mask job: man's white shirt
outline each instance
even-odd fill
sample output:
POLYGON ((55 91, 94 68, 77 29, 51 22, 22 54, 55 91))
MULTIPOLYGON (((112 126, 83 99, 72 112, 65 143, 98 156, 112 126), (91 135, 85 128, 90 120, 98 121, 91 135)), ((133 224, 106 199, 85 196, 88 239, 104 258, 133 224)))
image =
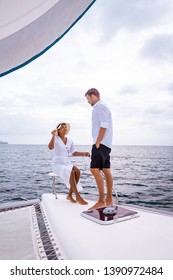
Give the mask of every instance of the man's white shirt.
POLYGON ((93 144, 95 144, 97 139, 100 128, 100 127, 105 128, 106 128, 106 131, 101 143, 102 144, 110 148, 112 147, 113 130, 112 123, 112 118, 111 113, 109 109, 106 104, 105 105, 102 101, 98 101, 97 103, 93 105, 92 120, 92 132, 93 144))

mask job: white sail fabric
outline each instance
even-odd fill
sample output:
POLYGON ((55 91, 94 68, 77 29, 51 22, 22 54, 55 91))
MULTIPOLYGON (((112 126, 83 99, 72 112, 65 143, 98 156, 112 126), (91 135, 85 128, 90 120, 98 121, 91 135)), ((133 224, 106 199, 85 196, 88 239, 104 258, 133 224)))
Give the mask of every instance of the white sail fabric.
POLYGON ((63 37, 70 29, 83 15, 95 1, 87 0, 31 0, 27 1, 19 0, 1 0, 0 3, 0 77, 20 68, 42 54, 63 37))

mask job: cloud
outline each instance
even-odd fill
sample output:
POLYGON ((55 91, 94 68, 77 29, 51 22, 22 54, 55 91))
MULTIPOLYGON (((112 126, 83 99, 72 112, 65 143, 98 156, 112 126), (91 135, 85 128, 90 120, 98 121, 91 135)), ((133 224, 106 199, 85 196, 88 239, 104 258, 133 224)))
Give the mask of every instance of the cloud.
POLYGON ((101 39, 109 39, 113 37, 117 32, 123 29, 133 32, 142 30, 146 29, 150 29, 154 26, 157 26, 162 20, 167 13, 170 3, 170 1, 157 0, 153 1, 149 0, 117 0, 115 1, 99 1, 101 4, 98 12, 100 12, 98 19, 98 23, 100 24, 103 34, 101 39))
POLYGON ((82 95, 79 91, 78 89, 70 89, 70 90, 68 89, 62 100, 62 104, 64 107, 69 106, 75 106, 75 105, 77 106, 81 104, 84 104, 84 94, 82 95))
POLYGON ((167 88, 169 93, 171 93, 172 96, 173 94, 173 82, 169 84, 167 88))
POLYGON ((62 103, 64 107, 65 105, 65 107, 68 106, 82 104, 83 103, 83 99, 82 98, 78 98, 72 95, 70 97, 66 98, 64 98, 62 103))
POLYGON ((150 106, 145 110, 143 114, 145 117, 151 117, 149 118, 157 117, 155 118, 161 117, 164 112, 164 109, 161 105, 160 107, 156 105, 155 106, 153 105, 151 106, 150 106))
POLYGON ((172 63, 173 61, 173 38, 171 33, 171 35, 167 34, 159 34, 154 36, 147 41, 145 43, 141 51, 141 55, 145 58, 154 59, 152 60, 158 61, 162 60, 163 61, 168 61, 172 63))
POLYGON ((59 121, 69 121, 72 127, 70 134, 77 144, 92 144, 91 133, 91 120, 92 108, 85 99, 84 94, 90 87, 96 87, 100 91, 102 100, 108 104, 112 112, 115 132, 114 144, 173 144, 173 126, 172 122, 173 116, 173 103, 172 98, 173 92, 171 54, 173 47, 172 31, 173 23, 172 12, 173 4, 171 0, 100 0, 95 2, 91 8, 79 22, 64 36, 62 40, 42 56, 27 66, 1 79, 0 112, 1 123, 0 128, 1 139, 10 143, 48 143, 51 131, 59 121))
POLYGON ((121 95, 129 95, 138 94, 140 92, 140 88, 135 85, 126 84, 122 86, 119 92, 121 95))

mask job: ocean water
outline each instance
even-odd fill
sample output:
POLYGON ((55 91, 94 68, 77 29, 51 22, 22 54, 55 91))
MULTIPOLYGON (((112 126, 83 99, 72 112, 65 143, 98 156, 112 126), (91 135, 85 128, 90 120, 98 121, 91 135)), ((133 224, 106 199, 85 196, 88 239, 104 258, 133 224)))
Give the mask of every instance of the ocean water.
MULTIPOLYGON (((111 166, 114 184, 114 189, 117 193, 119 202, 137 205, 173 212, 173 146, 113 146, 111 154, 111 166)), ((52 191, 51 186, 51 181, 48 174, 51 170, 50 164, 53 152, 48 149, 46 145, 10 145, 0 144, 0 203, 25 199, 29 199, 40 198, 43 193, 52 191)), ((92 199, 96 200, 98 196, 97 187, 89 169, 90 159, 86 157, 72 157, 71 159, 74 165, 77 165, 81 171, 81 181, 84 188, 83 196, 87 199, 92 199)), ((63 193, 68 193, 62 182, 56 182, 58 192, 63 193)), ((90 151, 91 146, 76 146, 77 151, 90 151)))

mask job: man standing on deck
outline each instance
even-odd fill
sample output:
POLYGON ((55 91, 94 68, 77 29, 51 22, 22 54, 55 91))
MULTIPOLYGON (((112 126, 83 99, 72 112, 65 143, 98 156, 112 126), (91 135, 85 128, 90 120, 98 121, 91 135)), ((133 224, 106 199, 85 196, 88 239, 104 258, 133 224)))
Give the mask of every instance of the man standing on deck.
POLYGON ((112 118, 111 113, 109 109, 100 99, 100 94, 98 90, 94 88, 90 88, 85 94, 85 98, 86 97, 89 104, 93 105, 92 120, 92 132, 93 142, 91 160, 90 169, 95 179, 99 193, 99 197, 98 202, 89 209, 90 210, 103 207, 105 206, 112 205, 112 193, 113 181, 111 172, 110 167, 110 155, 112 144, 113 133, 112 122, 112 118), (107 192, 106 199, 104 196, 104 183, 101 171, 104 173, 106 181, 107 192))

